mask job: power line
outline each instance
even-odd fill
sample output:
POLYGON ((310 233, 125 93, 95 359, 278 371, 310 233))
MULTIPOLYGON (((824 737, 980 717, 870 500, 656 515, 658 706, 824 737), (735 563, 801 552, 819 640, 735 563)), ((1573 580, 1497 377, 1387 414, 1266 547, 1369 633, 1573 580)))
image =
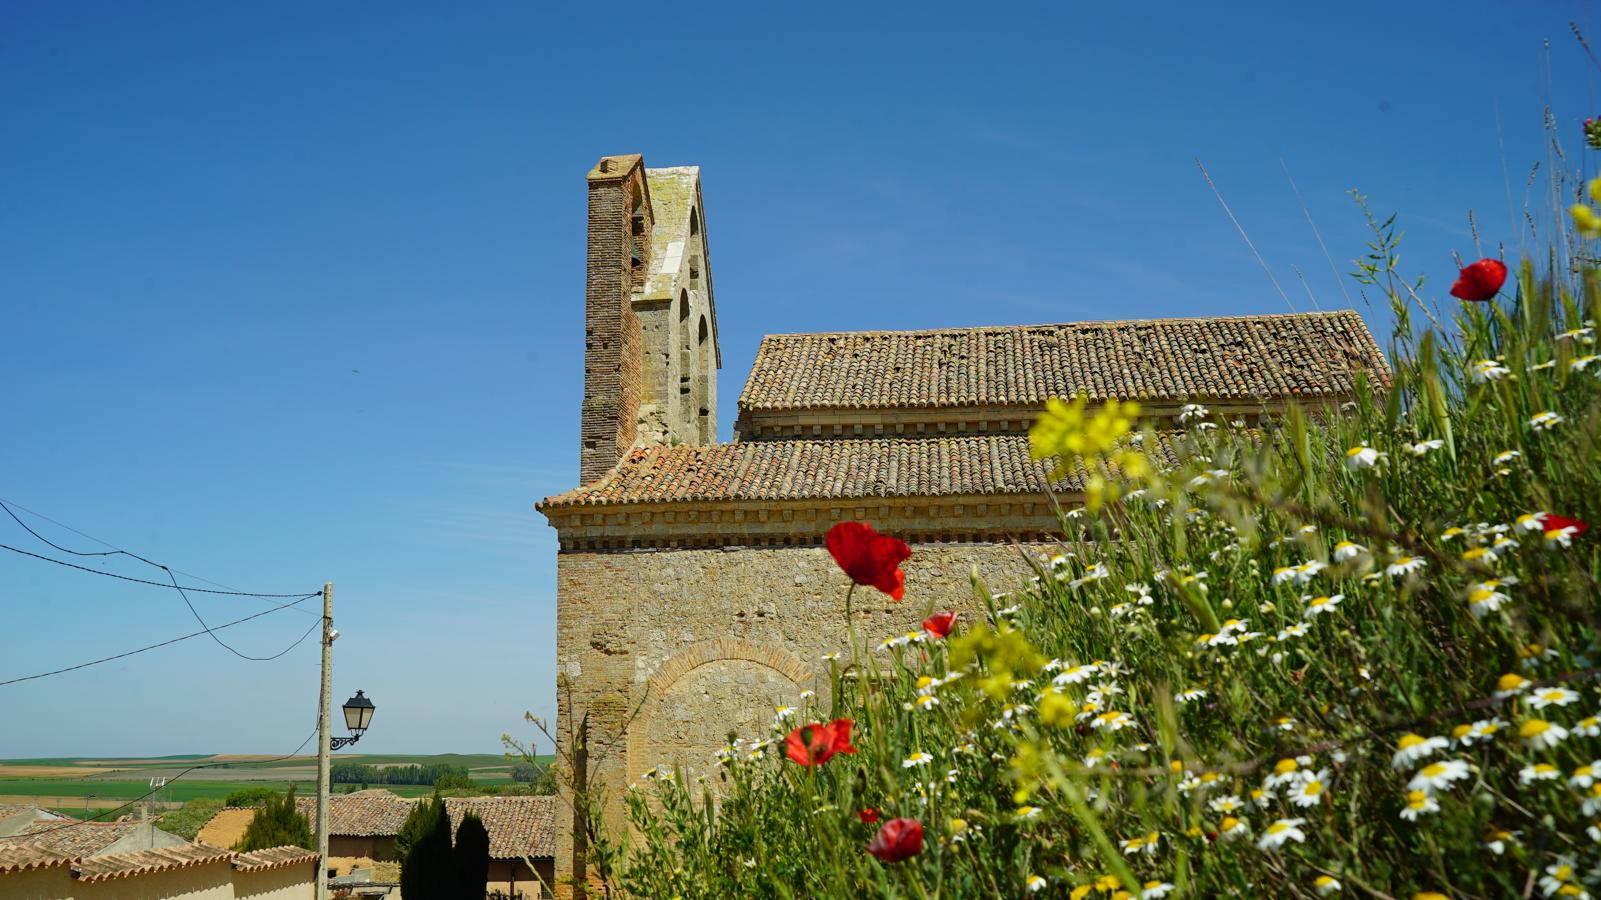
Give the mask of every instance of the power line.
MULTIPOLYGON (((82 531, 14 501, 0 497, 0 505, 7 505, 11 508, 21 510, 36 518, 52 524, 62 529, 113 550, 123 549, 100 538, 82 531)), ((236 587, 211 580, 173 567, 174 572, 188 578, 230 591, 240 591, 236 587)), ((252 594, 248 596, 264 596, 252 594)))
MULTIPOLYGON (((12 684, 61 674, 128 657, 207 634, 206 629, 122 653, 47 672, 0 681, 0 688, 12 684)), ((292 607, 320 594, 308 594, 288 603, 214 627, 210 630, 220 630, 292 607)), ((321 622, 320 616, 295 642, 274 656, 260 658, 264 660, 276 659, 286 654, 304 641, 321 622)))
MULTIPOLYGON (((195 587, 179 588, 175 585, 135 578, 54 559, 4 545, 0 545, 5 549, 42 560, 92 573, 133 582, 166 588, 170 587, 197 593, 277 599, 294 598, 302 595, 289 593, 263 593, 234 590, 215 590, 195 587)), ((35 538, 60 552, 83 557, 124 555, 170 573, 179 571, 93 538, 89 538, 110 547, 111 551, 79 551, 59 545, 40 534, 16 515, 7 501, 0 499, 0 506, 14 521, 35 538)))
POLYGON ((186 590, 190 592, 216 595, 239 596, 269 599, 283 599, 303 596, 295 594, 263 594, 234 591, 216 590, 192 587, 179 587, 174 584, 137 578, 84 566, 67 561, 52 558, 4 544, 0 544, 0 548, 32 558, 89 573, 131 582, 168 589, 186 590))
POLYGON ((108 815, 120 812, 145 800, 192 772, 201 769, 231 766, 243 768, 258 767, 265 764, 289 760, 299 755, 301 750, 317 735, 317 728, 313 730, 303 742, 292 752, 283 756, 264 760, 258 760, 251 764, 240 764, 229 762, 217 762, 192 766, 169 778, 161 787, 155 788, 145 794, 111 810, 65 825, 0 838, 0 843, 9 840, 22 841, 31 840, 39 836, 71 828, 78 827, 108 815))
MULTIPOLYGON (((79 551, 64 547, 42 536, 19 518, 6 503, 0 500, 0 507, 25 530, 44 543, 57 550, 72 555, 90 557, 124 555, 161 570, 170 581, 170 587, 179 593, 192 615, 215 643, 242 659, 250 661, 266 661, 278 658, 294 646, 272 656, 258 657, 245 654, 221 639, 199 613, 183 587, 179 585, 171 568, 129 551, 114 547, 109 551, 79 551)), ((89 568, 39 555, 4 545, 0 545, 6 549, 42 560, 109 577, 166 587, 158 582, 145 581, 89 568)), ((270 596, 279 598, 299 595, 270 595, 246 594, 261 597, 270 596)), ((198 592, 219 593, 203 589, 194 589, 198 592)))

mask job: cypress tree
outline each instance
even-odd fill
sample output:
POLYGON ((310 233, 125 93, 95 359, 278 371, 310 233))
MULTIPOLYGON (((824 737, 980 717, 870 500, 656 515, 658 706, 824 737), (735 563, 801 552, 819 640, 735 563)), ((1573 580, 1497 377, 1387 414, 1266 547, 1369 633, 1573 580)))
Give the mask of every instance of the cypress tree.
POLYGON ((397 851, 401 858, 401 894, 406 897, 449 898, 452 887, 452 851, 450 826, 442 800, 437 795, 431 799, 418 801, 397 836, 397 851))
POLYGON ((452 856, 455 887, 454 900, 484 900, 486 895, 489 863, 490 838, 484 825, 475 813, 466 812, 456 832, 455 845, 452 856))
POLYGON ((233 849, 241 851, 250 851, 282 846, 297 846, 308 850, 314 847, 313 838, 308 817, 298 812, 294 800, 295 789, 292 784, 284 797, 272 796, 266 798, 264 804, 253 817, 243 837, 233 849))

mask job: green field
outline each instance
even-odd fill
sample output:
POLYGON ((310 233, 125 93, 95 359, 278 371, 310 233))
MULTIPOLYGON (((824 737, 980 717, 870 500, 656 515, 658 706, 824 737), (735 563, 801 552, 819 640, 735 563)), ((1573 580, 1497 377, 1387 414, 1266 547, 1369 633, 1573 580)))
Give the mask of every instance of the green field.
MULTIPOLYGON (((309 756, 259 761, 246 757, 190 754, 171 756, 134 758, 82 757, 14 759, 0 760, 0 803, 31 803, 80 815, 87 809, 114 807, 149 794, 149 779, 165 776, 171 782, 159 792, 159 802, 170 807, 198 798, 222 799, 244 787, 263 787, 281 791, 293 783, 302 794, 315 790, 316 758, 309 756), (185 772, 196 764, 207 767, 185 772)), ((336 754, 335 763, 355 763, 377 767, 444 764, 467 767, 476 783, 484 785, 510 784, 510 764, 502 754, 336 754)), ((374 785, 406 797, 427 796, 433 789, 427 785, 374 785)), ((334 790, 348 789, 346 785, 334 785, 334 790)))

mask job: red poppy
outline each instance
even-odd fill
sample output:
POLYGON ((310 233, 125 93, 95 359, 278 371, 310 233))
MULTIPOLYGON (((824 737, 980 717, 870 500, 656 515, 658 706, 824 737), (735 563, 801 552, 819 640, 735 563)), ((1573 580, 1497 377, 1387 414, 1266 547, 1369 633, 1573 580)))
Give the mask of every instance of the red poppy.
POLYGON ((1489 301, 1499 292, 1507 277, 1507 266, 1499 260, 1491 258, 1484 258, 1460 270, 1459 277, 1451 289, 1450 293, 1461 300, 1478 302, 1489 301))
POLYGON ((912 555, 910 548, 901 540, 878 533, 865 523, 850 521, 837 524, 830 529, 825 537, 827 549, 841 568, 858 584, 876 588, 898 601, 904 597, 904 574, 898 566, 912 555))
POLYGON ((923 828, 917 820, 905 818, 897 818, 884 823, 878 832, 867 846, 867 851, 882 861, 891 863, 903 861, 920 853, 923 845, 923 828))
POLYGON ((828 724, 816 723, 800 726, 791 732, 786 741, 786 754, 793 762, 805 766, 820 765, 839 753, 855 754, 858 749, 850 744, 850 733, 853 722, 848 719, 837 719, 828 724))
POLYGON ((1580 535, 1586 532, 1590 526, 1582 521, 1562 516, 1547 513, 1541 519, 1541 527, 1545 533, 1557 532, 1572 527, 1574 536, 1580 535))
POLYGON ((952 628, 957 615, 955 611, 940 611, 923 620, 922 626, 925 631, 934 637, 942 639, 948 636, 952 628))
POLYGON ((858 812, 858 816, 861 822, 865 824, 873 824, 879 822, 880 818, 879 812, 874 808, 864 808, 858 812))

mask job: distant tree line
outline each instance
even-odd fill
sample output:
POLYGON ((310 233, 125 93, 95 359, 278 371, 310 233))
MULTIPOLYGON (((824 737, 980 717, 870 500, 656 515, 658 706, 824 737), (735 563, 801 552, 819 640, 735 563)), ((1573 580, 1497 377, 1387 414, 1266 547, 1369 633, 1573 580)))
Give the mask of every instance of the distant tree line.
POLYGON ((423 785, 447 787, 458 787, 472 784, 469 771, 465 766, 441 764, 419 765, 403 765, 379 767, 355 763, 336 763, 331 767, 330 776, 331 782, 337 784, 386 785, 423 785))

